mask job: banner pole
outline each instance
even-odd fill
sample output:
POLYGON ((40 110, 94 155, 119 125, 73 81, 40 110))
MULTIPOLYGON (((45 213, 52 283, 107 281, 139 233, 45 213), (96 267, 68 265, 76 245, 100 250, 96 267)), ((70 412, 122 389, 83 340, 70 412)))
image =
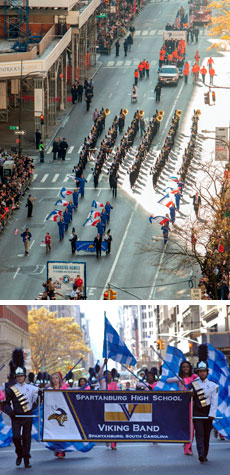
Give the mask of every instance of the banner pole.
MULTIPOLYGON (((107 376, 108 368, 108 348, 107 339, 106 341, 106 390, 108 390, 108 374, 107 376)), ((104 319, 106 319, 106 311, 104 311, 104 319)), ((104 324, 105 326, 106 321, 104 324)))
POLYGON ((93 374, 94 371, 96 367, 99 363, 99 361, 98 359, 94 367, 90 373, 89 377, 87 381, 86 385, 89 383, 90 379, 93 374))
MULTIPOLYGON (((173 371, 168 363, 164 360, 160 354, 160 352, 159 354, 151 344, 150 347, 157 355, 163 362, 168 368, 176 377, 181 384, 184 384, 181 381, 181 380, 177 374, 173 371)), ((184 386, 187 389, 189 389, 185 383, 184 386)))
POLYGON ((41 398, 39 393, 39 397, 38 402, 39 402, 38 407, 38 417, 39 415, 38 424, 38 430, 39 432, 38 441, 40 444, 40 422, 41 410, 40 412, 41 398))
POLYGON ((69 370, 63 378, 62 380, 64 381, 65 378, 66 380, 66 378, 71 371, 73 371, 73 370, 82 360, 82 358, 80 358, 78 362, 73 366, 74 367, 70 369, 72 370, 69 370))

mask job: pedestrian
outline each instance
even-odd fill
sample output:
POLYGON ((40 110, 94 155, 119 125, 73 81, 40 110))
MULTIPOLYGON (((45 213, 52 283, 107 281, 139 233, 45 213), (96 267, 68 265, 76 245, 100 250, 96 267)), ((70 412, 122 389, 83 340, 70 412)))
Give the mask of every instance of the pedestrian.
POLYGON ((59 233, 59 239, 61 242, 64 238, 64 233, 65 227, 64 218, 62 217, 59 218, 61 219, 57 222, 59 233))
POLYGON ((107 214, 107 223, 109 223, 110 219, 110 213, 113 208, 109 201, 107 201, 105 206, 105 210, 107 214))
POLYGON ((175 193, 176 210, 180 211, 179 210, 180 204, 181 194, 179 191, 175 193))
POLYGON ((115 44, 116 52, 116 57, 118 57, 119 56, 120 42, 119 38, 118 38, 115 44))
POLYGON ((101 248, 102 238, 98 232, 97 235, 94 240, 94 242, 96 249, 96 258, 101 257, 101 248))
POLYGON ((41 139, 41 131, 40 133, 38 129, 36 129, 35 135, 36 149, 39 150, 39 147, 41 139))
POLYGON ((124 49, 124 54, 126 58, 127 55, 128 47, 128 43, 126 38, 123 45, 124 49))
POLYGON ((199 27, 196 25, 195 24, 194 30, 194 34, 196 43, 198 43, 199 31, 199 27))
POLYGON ((108 245, 107 249, 106 254, 110 254, 111 252, 111 247, 112 237, 110 233, 111 231, 112 230, 108 229, 106 235, 105 233, 104 239, 107 243, 107 247, 108 245))
POLYGON ((29 252, 30 241, 32 236, 29 230, 29 228, 25 228, 27 229, 22 233, 21 232, 21 237, 22 237, 25 249, 25 255, 28 256, 29 252))
POLYGON ((92 116, 94 124, 96 124, 97 118, 98 120, 99 113, 97 108, 96 107, 93 113, 93 118, 92 116))
POLYGON ((189 71, 189 67, 187 68, 184 67, 184 71, 183 71, 185 83, 186 85, 188 81, 189 71))
POLYGON ((79 82, 77 89, 77 94, 78 102, 82 102, 83 90, 83 85, 80 83, 79 82))
POLYGON ((203 66, 200 70, 200 72, 202 76, 202 79, 204 85, 205 83, 205 79, 207 72, 207 70, 204 65, 203 66))
POLYGON ((36 386, 25 383, 26 375, 26 369, 24 366, 24 358, 22 349, 15 349, 11 359, 16 362, 14 371, 15 381, 16 383, 6 388, 5 394, 6 398, 2 405, 3 412, 7 414, 11 418, 13 438, 13 442, 15 446, 15 451, 17 456, 16 461, 16 467, 20 466, 23 458, 25 468, 31 468, 30 459, 31 435, 33 420, 33 410, 36 406, 38 401, 38 389, 36 386))
POLYGON ((90 106, 92 99, 92 94, 88 89, 85 94, 86 107, 86 111, 88 112, 90 108, 90 106))
POLYGON ((214 61, 212 57, 210 56, 207 62, 207 64, 209 68, 209 69, 213 67, 214 61))
POLYGON ((44 161, 44 150, 45 148, 43 142, 41 141, 39 145, 39 146, 40 162, 43 163, 44 161))
POLYGON ((133 39, 131 34, 129 34, 127 38, 128 51, 131 51, 131 47, 133 43, 133 39))
POLYGON ((113 198, 116 198, 117 196, 117 178, 116 174, 114 174, 112 175, 111 184, 112 188, 113 198))
POLYGON ((145 122, 144 117, 141 117, 140 120, 140 128, 141 138, 145 133, 145 122))
POLYGON ((194 58, 195 58, 195 62, 199 64, 200 57, 198 49, 197 48, 194 58))
POLYGON ((69 225, 71 221, 71 217, 67 209, 65 207, 65 210, 63 214, 64 223, 65 231, 69 230, 68 229, 68 225, 69 225))
POLYGON ((30 196, 28 196, 26 205, 27 209, 27 217, 32 217, 33 207, 33 203, 36 199, 34 196, 33 198, 31 194, 28 195, 30 196))
POLYGON ((192 247, 192 251, 195 253, 196 252, 196 248, 197 240, 196 232, 192 229, 191 240, 192 247))
POLYGON ((68 147, 68 142, 67 144, 66 138, 62 138, 64 139, 61 141, 59 145, 60 151, 61 152, 60 155, 61 158, 64 162, 65 159, 68 147))
POLYGON ((150 68, 150 64, 149 61, 146 61, 146 78, 149 79, 150 68))
POLYGON ((53 142, 52 149, 53 156, 53 160, 56 160, 56 156, 59 150, 59 146, 57 138, 55 138, 53 142))
POLYGON ((84 198, 85 189, 85 185, 87 182, 86 178, 85 180, 83 173, 79 179, 78 177, 79 184, 80 188, 79 186, 79 191, 81 198, 84 198))
POLYGON ((193 389, 193 411, 195 434, 198 456, 200 462, 202 463, 207 462, 207 457, 209 449, 209 443, 213 420, 215 420, 218 403, 218 386, 215 382, 208 379, 208 365, 206 361, 199 361, 199 362, 195 371, 198 376, 190 385, 190 389, 193 389))
POLYGON ((49 232, 46 232, 45 239, 46 249, 46 253, 49 253, 51 250, 51 236, 49 232))
POLYGON ((201 204, 201 198, 198 192, 197 192, 191 197, 193 200, 193 205, 195 213, 197 218, 199 217, 199 208, 201 204))
POLYGON ((155 92, 156 102, 160 102, 161 92, 161 87, 162 87, 159 81, 155 87, 154 92, 155 92))
POLYGON ((100 233, 101 239, 103 236, 104 230, 104 226, 102 222, 101 218, 100 218, 97 223, 96 225, 99 235, 100 233))
POLYGON ((120 113, 120 115, 118 121, 119 133, 121 133, 125 125, 125 117, 123 113, 120 113))
POLYGON ((176 212, 175 205, 173 202, 169 208, 170 216, 170 218, 173 225, 175 222, 176 216, 176 212))
POLYGON ((213 78, 215 74, 215 71, 213 67, 212 67, 210 68, 209 69, 210 81, 210 85, 213 85, 213 78))
POLYGON ((75 84, 73 84, 71 88, 72 104, 76 104, 75 103, 77 96, 77 89, 75 84))
POLYGON ((170 232, 169 224, 168 220, 161 228, 161 229, 163 233, 164 245, 166 245, 168 240, 169 230, 170 232))
POLYGON ((143 66, 141 61, 138 65, 139 77, 140 81, 141 80, 143 79, 143 66))
POLYGON ((73 255, 75 254, 76 248, 76 242, 78 239, 77 234, 76 236, 75 228, 73 228, 70 237, 69 241, 71 242, 71 250, 73 255))
POLYGON ((139 73, 138 69, 135 69, 134 74, 134 81, 136 87, 138 84, 139 73))

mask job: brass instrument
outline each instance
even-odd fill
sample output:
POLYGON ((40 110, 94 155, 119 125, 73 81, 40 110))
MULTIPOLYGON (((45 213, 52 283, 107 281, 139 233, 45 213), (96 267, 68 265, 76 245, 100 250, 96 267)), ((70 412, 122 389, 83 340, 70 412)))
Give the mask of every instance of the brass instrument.
POLYGON ((196 109, 196 115, 200 115, 201 113, 202 112, 198 109, 197 111, 196 109))
POLYGON ((139 118, 142 118, 144 115, 144 110, 140 110, 139 113, 139 118))
POLYGON ((126 116, 128 113, 128 109, 122 109, 122 114, 126 116))
POLYGON ((106 116, 110 114, 110 109, 106 108, 104 112, 106 116))
POLYGON ((175 114, 179 119, 182 113, 182 111, 180 110, 176 110, 175 114))
POLYGON ((157 115, 156 120, 159 122, 163 120, 163 116, 161 115, 157 115))
POLYGON ((158 117, 159 115, 163 117, 164 116, 164 112, 165 111, 162 110, 158 111, 158 117))

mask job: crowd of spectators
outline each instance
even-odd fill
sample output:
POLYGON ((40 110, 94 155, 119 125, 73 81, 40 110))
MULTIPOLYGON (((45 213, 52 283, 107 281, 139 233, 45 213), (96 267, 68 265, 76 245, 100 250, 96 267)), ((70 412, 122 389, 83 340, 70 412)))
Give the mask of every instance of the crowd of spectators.
MULTIPOLYGON (((113 42, 117 39, 126 35, 130 30, 130 26, 132 29, 132 24, 136 16, 143 5, 145 0, 138 0, 135 5, 134 0, 122 0, 117 4, 110 3, 110 12, 107 12, 105 18, 98 18, 97 29, 98 45, 98 49, 99 53, 103 54, 110 54, 110 52, 113 42)), ((101 11, 105 11, 104 2, 101 7, 101 11)))
POLYGON ((7 222, 9 217, 13 211, 19 208, 20 199, 24 194, 29 185, 30 185, 33 173, 33 160, 27 156, 21 156, 20 159, 17 153, 9 153, 0 147, 0 230, 3 230, 7 222), (7 169, 7 174, 5 173, 7 162, 13 162, 7 169))

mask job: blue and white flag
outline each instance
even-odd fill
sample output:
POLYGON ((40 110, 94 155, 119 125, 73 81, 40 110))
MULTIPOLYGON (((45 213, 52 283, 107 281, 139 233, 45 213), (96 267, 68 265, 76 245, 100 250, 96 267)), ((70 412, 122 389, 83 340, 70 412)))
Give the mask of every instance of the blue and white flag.
POLYGON ((164 205, 169 208, 174 202, 173 200, 172 202, 172 197, 170 198, 169 194, 167 194, 163 196, 158 202, 159 203, 163 205, 164 205))
POLYGON ((105 319, 104 335, 103 354, 103 358, 109 358, 115 361, 125 365, 136 365, 136 359, 129 350, 126 345, 121 339, 118 333, 113 327, 106 316, 105 319))
POLYGON ((162 373, 161 378, 157 383, 157 384, 154 388, 154 390, 178 390, 178 385, 175 383, 168 383, 166 382, 168 378, 171 378, 176 376, 174 375, 178 375, 181 362, 185 360, 185 357, 181 350, 175 347, 168 345, 166 354, 164 359, 164 363, 162 367, 162 373))
POLYGON ((216 349, 210 344, 208 344, 208 356, 209 374, 209 378, 215 381, 219 385, 218 400, 218 407, 216 417, 222 417, 222 419, 216 419, 213 423, 214 428, 227 439, 230 439, 230 371, 226 360, 224 354, 220 351, 216 349))
POLYGON ((10 445, 12 441, 12 430, 11 425, 9 426, 4 423, 3 417, 1 413, 0 414, 0 448, 6 447, 10 446, 10 445))
POLYGON ((58 220, 62 215, 62 210, 61 210, 56 209, 52 211, 46 218, 46 220, 49 220, 57 222, 58 220))

